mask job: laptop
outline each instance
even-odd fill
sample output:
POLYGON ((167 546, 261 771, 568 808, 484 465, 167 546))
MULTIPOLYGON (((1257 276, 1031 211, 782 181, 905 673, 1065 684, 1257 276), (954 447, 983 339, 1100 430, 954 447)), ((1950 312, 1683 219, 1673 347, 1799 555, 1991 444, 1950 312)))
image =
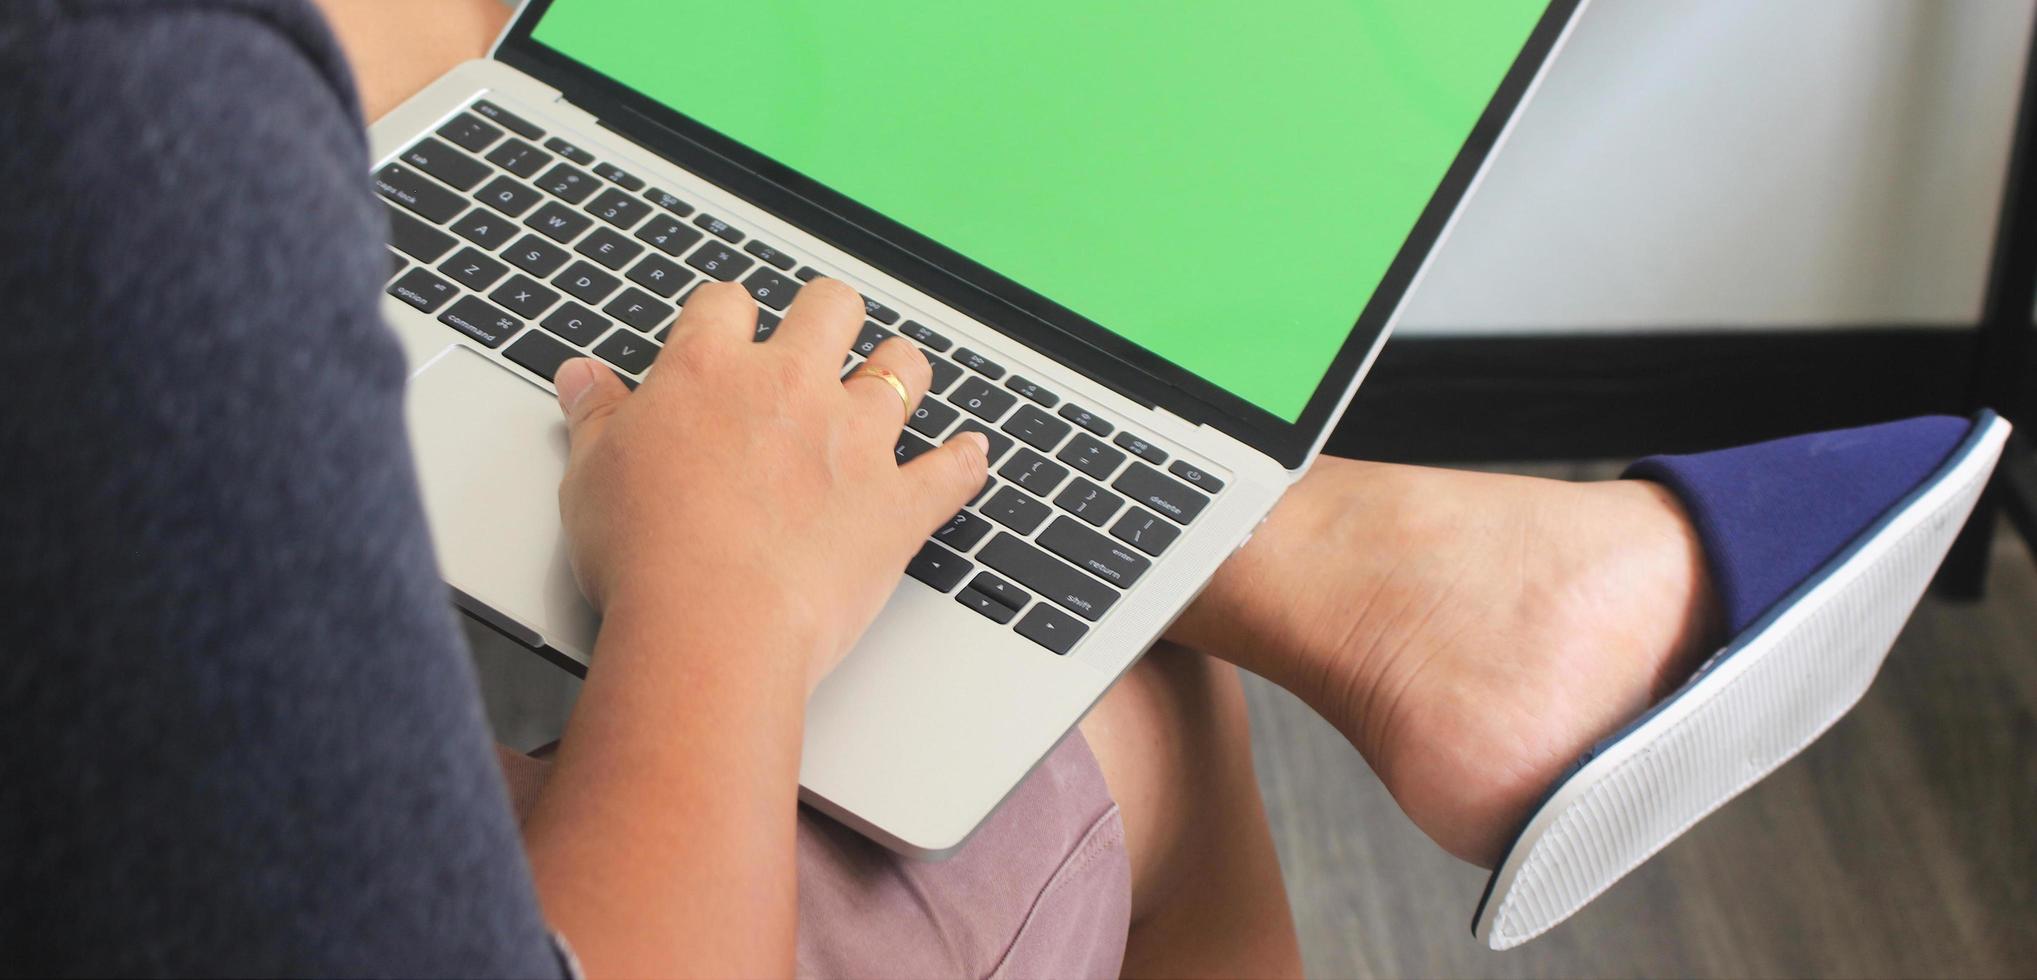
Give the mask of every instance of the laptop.
POLYGON ((691 289, 710 281, 740 281, 755 299, 762 344, 804 282, 828 275, 859 289, 868 313, 843 373, 888 337, 909 337, 934 365, 933 387, 897 438, 901 462, 967 429, 991 440, 991 481, 921 548, 869 633, 811 697, 800 773, 803 801, 892 849, 931 859, 954 851, 1168 626, 1320 452, 1388 335, 1397 311, 1574 22, 1583 0, 1438 3, 1373 0, 1264 4, 808 4, 766 0, 709 6, 649 0, 528 0, 487 59, 462 64, 372 126, 374 179, 391 221, 386 313, 409 358, 408 420, 442 573, 463 610, 570 669, 584 671, 599 623, 577 591, 566 560, 555 496, 567 449, 548 378, 567 357, 593 355, 634 385, 647 374, 691 289))

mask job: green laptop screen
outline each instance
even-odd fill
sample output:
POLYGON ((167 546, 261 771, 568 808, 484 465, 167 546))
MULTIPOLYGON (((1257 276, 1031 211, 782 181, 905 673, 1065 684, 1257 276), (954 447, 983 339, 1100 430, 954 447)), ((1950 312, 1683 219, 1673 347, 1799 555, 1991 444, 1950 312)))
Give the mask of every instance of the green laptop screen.
POLYGON ((1278 3, 1033 1, 1020 3, 758 0, 705 6, 657 0, 556 0, 533 30, 535 40, 875 210, 1287 421, 1296 421, 1545 8, 1539 0, 1293 0, 1278 3))

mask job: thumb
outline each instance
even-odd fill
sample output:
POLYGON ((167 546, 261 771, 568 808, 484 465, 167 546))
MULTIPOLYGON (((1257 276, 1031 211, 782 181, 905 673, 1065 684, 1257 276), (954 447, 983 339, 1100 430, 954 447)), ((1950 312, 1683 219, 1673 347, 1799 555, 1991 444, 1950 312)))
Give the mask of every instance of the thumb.
POLYGON ((988 441, 981 433, 963 432, 933 450, 927 451, 900 469, 914 490, 914 511, 928 534, 949 520, 983 489, 988 475, 988 441))
POLYGON ((598 438, 608 419, 630 391, 616 375, 592 359, 582 357, 564 361, 555 374, 554 383, 560 405, 566 417, 571 441, 576 446, 598 438))

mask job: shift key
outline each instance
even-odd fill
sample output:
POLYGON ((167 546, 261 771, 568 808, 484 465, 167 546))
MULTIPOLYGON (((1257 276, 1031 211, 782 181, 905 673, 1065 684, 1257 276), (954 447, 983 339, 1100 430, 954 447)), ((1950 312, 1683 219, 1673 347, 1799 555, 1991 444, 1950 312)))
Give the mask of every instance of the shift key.
POLYGON ((981 562, 1035 592, 1090 621, 1098 620, 1115 602, 1120 595, 1112 588, 1008 533, 1000 533, 976 555, 981 562))

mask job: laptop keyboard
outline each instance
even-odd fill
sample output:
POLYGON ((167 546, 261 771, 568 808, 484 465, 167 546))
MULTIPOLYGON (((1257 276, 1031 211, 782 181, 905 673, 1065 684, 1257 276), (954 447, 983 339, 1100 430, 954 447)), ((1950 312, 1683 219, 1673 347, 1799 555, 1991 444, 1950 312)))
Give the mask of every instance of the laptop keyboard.
MULTIPOLYGON (((548 382, 564 360, 589 354, 606 362, 633 388, 650 369, 689 290, 707 281, 740 281, 760 306, 756 341, 767 340, 801 285, 822 274, 804 262, 487 100, 480 100, 375 173, 374 186, 389 205, 391 266, 388 293, 548 382)), ((867 319, 844 364, 845 377, 884 340, 900 335, 919 345, 934 371, 931 387, 901 433, 895 451, 901 464, 964 431, 982 432, 990 442, 990 477, 977 497, 923 545, 906 574, 1056 654, 1065 655, 1153 566, 1223 488, 1221 480, 995 361, 866 296, 867 319)))

